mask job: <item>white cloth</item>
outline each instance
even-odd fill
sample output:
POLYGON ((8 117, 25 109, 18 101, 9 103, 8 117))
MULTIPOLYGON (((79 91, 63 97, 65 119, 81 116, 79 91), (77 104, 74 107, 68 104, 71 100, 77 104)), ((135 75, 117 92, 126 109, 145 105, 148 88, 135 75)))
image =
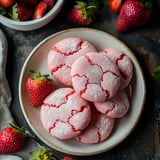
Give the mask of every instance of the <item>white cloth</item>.
POLYGON ((0 160, 22 160, 22 158, 14 155, 6 155, 2 154, 4 155, 0 155, 0 160))
MULTIPOLYGON (((2 31, 0 28, 0 131, 4 128, 10 125, 8 124, 11 123, 14 121, 9 108, 10 106, 12 97, 11 94, 5 72, 6 62, 7 59, 8 45, 6 37, 2 31)), ((7 155, 3 154, 0 154, 0 160, 11 160, 9 159, 16 160, 21 160, 21 158, 20 158, 21 156, 24 160, 27 160, 31 151, 36 151, 39 146, 33 139, 29 138, 30 139, 26 139, 24 148, 20 151, 16 153, 10 154, 10 157, 7 153, 7 155), (13 157, 11 156, 14 155, 13 157), (18 157, 19 155, 20 157, 18 157)))

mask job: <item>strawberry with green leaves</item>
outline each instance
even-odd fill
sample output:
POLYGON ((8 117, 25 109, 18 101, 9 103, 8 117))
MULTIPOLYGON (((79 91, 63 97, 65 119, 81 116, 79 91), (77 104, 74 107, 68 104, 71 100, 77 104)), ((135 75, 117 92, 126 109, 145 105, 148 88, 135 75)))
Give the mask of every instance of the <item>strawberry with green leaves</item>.
POLYGON ((10 15, 13 20, 20 21, 26 21, 31 19, 33 15, 33 10, 31 6, 25 3, 15 3, 12 7, 12 13, 11 11, 10 15))
POLYGON ((31 154, 31 155, 29 159, 30 160, 56 160, 56 158, 55 158, 53 153, 48 150, 44 147, 42 147, 37 150, 37 151, 29 153, 31 154))
POLYGON ((52 84, 50 79, 48 77, 50 76, 47 74, 41 75, 41 73, 37 74, 35 71, 31 70, 30 71, 30 75, 29 73, 30 77, 27 80, 26 85, 28 92, 30 100, 33 106, 36 107, 40 106, 43 102, 43 101, 48 94, 52 91, 52 84))
POLYGON ((94 17, 93 8, 96 8, 93 6, 88 6, 88 4, 84 2, 79 1, 75 2, 78 3, 74 6, 73 6, 67 15, 67 19, 72 22, 76 24, 83 25, 85 26, 90 24, 93 21, 94 17))
POLYGON ((147 1, 141 0, 128 0, 124 2, 120 11, 120 14, 117 23, 117 30, 120 32, 124 32, 130 29, 131 28, 139 27, 143 26, 148 23, 151 17, 151 13, 150 8, 151 10, 152 5, 151 1, 147 1), (144 2, 142 3, 141 1, 142 1, 144 2))
MULTIPOLYGON (((37 151, 29 153, 31 154, 28 160, 56 160, 56 159, 53 153, 45 148, 46 147, 42 147, 37 150, 37 151)), ((75 160, 70 157, 65 157, 61 160, 75 160)))
POLYGON ((19 128, 18 126, 11 124, 10 123, 11 127, 7 127, 3 129, 0 133, 0 153, 7 153, 16 152, 22 149, 24 145, 24 138, 29 137, 29 133, 28 135, 25 131, 25 128, 23 127, 19 128))

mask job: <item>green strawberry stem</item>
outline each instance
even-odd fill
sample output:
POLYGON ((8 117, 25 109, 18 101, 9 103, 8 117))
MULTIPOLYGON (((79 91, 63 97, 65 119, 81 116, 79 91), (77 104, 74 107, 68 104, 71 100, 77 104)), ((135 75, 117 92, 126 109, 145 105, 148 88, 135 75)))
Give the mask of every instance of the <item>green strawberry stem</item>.
POLYGON ((49 151, 44 147, 39 148, 36 152, 30 152, 30 156, 31 155, 29 159, 30 160, 56 160, 56 159, 53 154, 53 153, 49 151))
POLYGON ((17 10, 17 8, 18 4, 16 2, 11 8, 10 16, 13 20, 18 21, 20 21, 18 17, 17 10))
POLYGON ((155 71, 152 75, 154 79, 160 79, 160 66, 157 66, 155 71))
POLYGON ((96 6, 97 9, 101 9, 105 6, 107 5, 109 0, 87 0, 87 3, 92 6, 96 6))
POLYGON ((149 9, 152 9, 152 2, 151 1, 148 1, 145 3, 145 7, 149 9))
POLYGON ((152 0, 138 0, 143 4, 144 4, 146 8, 151 9, 152 9, 152 0))
POLYGON ((93 10, 94 8, 95 10, 96 6, 90 6, 86 3, 82 1, 76 1, 77 4, 74 6, 79 9, 79 14, 80 12, 83 16, 82 15, 82 19, 86 19, 87 17, 88 23, 89 25, 94 19, 95 21, 95 18, 93 10))
POLYGON ((14 123, 9 123, 10 126, 15 129, 25 138, 34 138, 28 133, 26 133, 26 128, 24 126, 20 127, 18 126, 14 123))
POLYGON ((49 76, 49 74, 43 74, 43 75, 39 72, 38 74, 33 70, 32 69, 28 71, 31 72, 27 75, 31 76, 32 81, 33 80, 36 78, 37 78, 41 80, 47 80, 51 81, 52 80, 48 78, 49 76))
POLYGON ((0 7, 0 14, 3 15, 7 14, 7 13, 6 9, 1 6, 0 7))

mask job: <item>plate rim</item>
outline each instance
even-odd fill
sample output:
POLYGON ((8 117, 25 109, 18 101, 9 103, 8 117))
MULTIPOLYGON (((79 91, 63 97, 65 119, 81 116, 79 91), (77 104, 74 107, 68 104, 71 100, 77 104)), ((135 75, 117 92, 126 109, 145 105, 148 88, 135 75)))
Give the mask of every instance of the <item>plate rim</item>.
POLYGON ((25 119, 26 120, 28 125, 33 132, 40 140, 42 142, 46 145, 47 145, 53 149, 57 150, 61 152, 73 155, 80 156, 89 156, 98 154, 110 150, 119 144, 126 139, 133 130, 137 124, 141 116, 142 112, 143 111, 146 98, 146 84, 142 69, 139 63, 139 62, 134 54, 127 45, 120 40, 116 37, 109 33, 104 31, 92 28, 87 28, 82 27, 78 28, 75 28, 65 29, 61 31, 54 33, 45 38, 34 47, 27 57, 21 69, 19 80, 19 96, 20 106, 25 119), (99 150, 95 152, 85 152, 83 155, 82 152, 74 152, 66 150, 65 150, 60 147, 52 148, 54 147, 50 145, 52 144, 47 142, 49 141, 44 140, 42 137, 36 130, 28 118, 28 117, 23 106, 23 103, 21 97, 22 97, 21 93, 22 89, 21 87, 25 69, 26 71, 27 64, 38 48, 44 44, 46 42, 56 36, 67 32, 75 31, 77 30, 82 30, 80 31, 86 30, 98 32, 105 34, 108 36, 109 36, 120 44, 124 46, 131 55, 134 60, 135 61, 139 71, 140 72, 143 83, 144 93, 142 101, 141 108, 138 114, 137 115, 136 121, 134 121, 134 125, 129 129, 128 130, 122 137, 108 148, 107 149, 105 148, 99 150))

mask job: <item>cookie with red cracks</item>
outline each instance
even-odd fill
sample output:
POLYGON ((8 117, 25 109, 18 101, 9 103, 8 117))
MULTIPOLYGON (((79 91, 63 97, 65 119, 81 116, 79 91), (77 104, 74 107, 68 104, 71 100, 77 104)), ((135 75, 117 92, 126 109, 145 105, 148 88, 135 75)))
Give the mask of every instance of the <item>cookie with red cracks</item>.
POLYGON ((127 87, 131 80, 133 76, 133 64, 131 60, 126 54, 121 51, 117 49, 109 48, 110 49, 105 49, 105 50, 100 53, 102 53, 106 54, 109 59, 117 65, 122 76, 122 81, 120 87, 120 89, 123 89, 127 87))
POLYGON ((52 135, 59 139, 69 139, 79 135, 88 125, 91 119, 91 114, 90 107, 88 103, 88 102, 83 99, 71 88, 60 88, 54 91, 45 98, 44 103, 41 107, 40 115, 42 124, 45 129, 52 135))
POLYGON ((71 70, 72 79, 72 83, 73 87, 77 93, 85 99, 92 102, 99 102, 104 101, 111 98, 115 95, 119 88, 121 80, 121 76, 118 67, 104 54, 97 53, 93 52, 91 52, 86 54, 86 55, 81 57, 73 63, 71 70))
POLYGON ((129 110, 129 106, 130 106, 128 97, 125 90, 119 90, 115 96, 108 100, 104 102, 98 102, 94 103, 95 106, 99 112, 103 113, 112 118, 120 118, 124 116, 127 112, 129 110))
POLYGON ((90 104, 92 109, 91 112, 91 121, 88 127, 84 130, 80 136, 76 137, 76 139, 84 143, 92 144, 95 143, 99 143, 107 139, 110 135, 113 129, 114 123, 114 118, 111 118, 109 117, 105 114, 98 112, 95 108, 93 103, 90 104))
POLYGON ((50 71, 54 78, 63 84, 68 86, 72 86, 71 73, 71 67, 74 61, 78 59, 80 56, 84 56, 86 53, 91 52, 95 52, 97 51, 95 47, 90 43, 87 41, 83 41, 79 38, 74 37, 71 37, 63 39, 56 43, 50 51, 48 55, 48 67, 50 71))

